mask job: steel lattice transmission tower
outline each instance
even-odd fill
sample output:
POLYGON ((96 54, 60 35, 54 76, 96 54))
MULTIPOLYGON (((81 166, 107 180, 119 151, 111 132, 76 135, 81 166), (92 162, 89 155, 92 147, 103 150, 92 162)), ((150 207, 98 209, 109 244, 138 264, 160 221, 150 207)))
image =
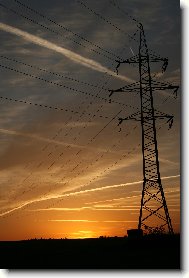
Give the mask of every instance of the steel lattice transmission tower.
POLYGON ((143 185, 140 211, 139 218, 138 229, 144 229, 150 233, 161 232, 167 229, 170 234, 173 234, 173 230, 164 193, 160 175, 156 129, 156 119, 162 119, 166 118, 169 123, 169 128, 171 128, 173 121, 173 116, 168 115, 160 112, 154 108, 153 97, 153 91, 158 90, 173 89, 176 94, 179 87, 166 83, 161 83, 154 80, 152 78, 150 70, 150 63, 155 62, 163 61, 162 72, 164 72, 168 64, 168 59, 159 57, 154 54, 150 54, 147 45, 143 26, 141 23, 139 26, 140 35, 139 44, 139 51, 137 55, 123 61, 118 61, 117 72, 121 63, 137 64, 138 65, 140 81, 115 90, 110 90, 110 96, 116 92, 139 92, 141 107, 140 112, 135 113, 125 118, 119 118, 119 125, 125 120, 135 120, 141 122, 142 132, 142 142, 143 164, 143 185))

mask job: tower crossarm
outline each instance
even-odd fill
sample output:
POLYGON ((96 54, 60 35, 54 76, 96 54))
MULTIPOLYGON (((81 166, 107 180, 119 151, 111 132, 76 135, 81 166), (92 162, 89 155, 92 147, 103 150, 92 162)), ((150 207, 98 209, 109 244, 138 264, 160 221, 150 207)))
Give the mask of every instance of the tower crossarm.
POLYGON ((134 113, 131 115, 125 118, 118 118, 119 124, 118 122, 118 126, 122 124, 122 122, 126 120, 130 120, 141 121, 140 116, 140 111, 139 111, 135 113, 134 113))
POLYGON ((153 89, 158 90, 173 90, 177 98, 177 95, 179 87, 178 85, 174 85, 167 83, 162 82, 158 82, 154 80, 152 80, 152 89, 155 90, 153 89))
POLYGON ((113 94, 113 93, 118 92, 139 92, 140 90, 140 84, 139 82, 135 82, 135 83, 130 84, 122 87, 118 89, 112 90, 114 89, 109 90, 110 94, 109 95, 110 98, 113 94))
POLYGON ((122 63, 133 64, 138 63, 139 59, 139 55, 138 54, 136 55, 131 57, 125 60, 119 61, 121 60, 116 60, 115 62, 117 63, 116 70, 118 75, 118 69, 122 63))
MULTIPOLYGON (((151 89, 152 91, 159 90, 173 90, 177 98, 177 94, 178 92, 179 86, 176 85, 172 85, 168 83, 156 82, 158 81, 151 80, 151 89)), ((134 92, 139 93, 140 91, 140 82, 135 82, 114 90, 112 89, 109 90, 110 94, 109 95, 110 98, 115 92, 134 92)), ((149 90, 149 88, 148 84, 143 84, 143 89, 145 90, 149 90)))
POLYGON ((162 69, 162 73, 165 72, 168 65, 168 58, 163 58, 153 55, 154 56, 150 55, 149 56, 149 62, 158 62, 162 61, 163 62, 162 69))
MULTIPOLYGON (((144 117, 143 118, 144 121, 149 121, 155 119, 155 120, 158 119, 168 119, 167 122, 168 124, 169 122, 169 128, 171 128, 173 123, 173 119, 174 117, 173 115, 169 115, 164 113, 157 110, 153 110, 156 112, 153 116, 151 115, 147 115, 144 117)), ((118 122, 118 126, 122 124, 123 121, 130 120, 141 121, 141 114, 138 110, 138 112, 134 113, 127 117, 123 118, 118 118, 119 124, 118 122)), ((147 130, 146 128, 146 134, 148 134, 147 131, 149 130, 150 133, 151 129, 150 128, 147 130)))
MULTIPOLYGON (((156 54, 151 54, 150 56, 149 54, 148 60, 149 58, 149 62, 158 62, 162 61, 163 62, 162 69, 162 73, 165 72, 168 65, 168 58, 164 58, 159 56, 154 55, 156 54)), ((138 64, 139 62, 139 55, 135 55, 135 56, 129 58, 125 60, 119 61, 121 60, 116 60, 117 65, 116 67, 116 71, 118 75, 118 69, 122 63, 133 64, 138 64)), ((145 56, 141 56, 140 58, 142 62, 146 62, 146 56, 144 55, 145 56)))

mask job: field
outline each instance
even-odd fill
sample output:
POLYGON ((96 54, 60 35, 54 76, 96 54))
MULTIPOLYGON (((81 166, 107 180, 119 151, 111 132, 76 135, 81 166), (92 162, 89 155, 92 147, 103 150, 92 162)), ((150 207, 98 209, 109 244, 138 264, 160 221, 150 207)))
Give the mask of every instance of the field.
POLYGON ((1 258, 1 268, 13 270, 16 269, 95 269, 180 269, 180 235, 167 236, 145 236, 140 239, 130 239, 126 237, 121 238, 117 237, 109 238, 79 239, 35 239, 23 241, 5 242, 0 242, 1 258))

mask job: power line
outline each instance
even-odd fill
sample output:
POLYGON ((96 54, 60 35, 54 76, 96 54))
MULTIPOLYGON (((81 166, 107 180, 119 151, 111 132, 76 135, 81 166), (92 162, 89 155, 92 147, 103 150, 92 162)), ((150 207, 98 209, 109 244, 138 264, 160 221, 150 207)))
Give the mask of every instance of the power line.
MULTIPOLYGON (((107 149, 105 153, 103 152, 101 155, 101 151, 96 157, 95 159, 94 157, 94 162, 92 162, 85 167, 81 172, 77 173, 77 175, 72 178, 76 178, 77 177, 85 171, 91 166, 92 166, 97 162, 104 157, 104 155, 108 153, 113 150, 116 146, 120 144, 122 140, 126 140, 124 139, 130 135, 132 131, 136 129, 137 126, 136 126, 132 128, 132 130, 130 130, 125 136, 121 136, 123 137, 117 141, 112 146, 107 149)), ((118 163, 118 160, 115 164, 115 160, 113 164, 113 165, 118 163)), ((74 172, 72 171, 76 168, 75 167, 70 171, 74 172)), ((80 163, 79 163, 78 166, 82 164, 80 163)), ((107 170, 102 171, 104 172, 107 170)))
POLYGON ((98 86, 99 85, 92 84, 82 81, 79 80, 71 77, 65 76, 59 73, 50 71, 46 69, 38 67, 39 66, 32 65, 15 59, 2 55, 0 55, 0 58, 6 59, 7 60, 12 61, 18 64, 26 66, 31 68, 36 69, 43 72, 54 75, 58 77, 59 77, 70 80, 75 82, 80 83, 84 85, 90 86, 95 88, 105 90, 103 91, 108 91, 109 89, 98 86))
POLYGON ((116 115, 102 128, 96 135, 92 137, 90 141, 92 142, 101 132, 103 132, 104 129, 118 116, 122 111, 121 109, 117 114, 116 112, 116 115))
MULTIPOLYGON (((96 138, 114 118, 116 118, 117 115, 113 117, 113 119, 111 119, 109 123, 104 126, 101 131, 96 134, 92 139, 96 138)), ((23 182, 27 180, 25 179, 27 179, 32 176, 32 171, 23 181, 23 182)), ((58 132, 52 139, 54 139, 58 136, 56 135, 58 134, 62 131, 62 127, 58 132)), ((76 169, 80 164, 82 164, 81 162, 75 166, 72 170, 76 169)), ((13 99, 5 98, 0 97, 2 99, 10 100, 13 101, 13 99)), ((44 163, 42 162, 40 163, 39 163, 37 167, 42 165, 44 163)), ((60 154, 58 160, 62 155, 63 153, 60 154)), ((20 101, 18 102, 22 102, 26 103, 25 101, 20 101)), ((52 163, 53 164, 55 164, 56 160, 52 163)), ((67 146, 68 147, 70 147, 69 143, 67 146)), ((50 166, 48 169, 51 168, 50 166)), ((77 176, 80 174, 75 175, 77 176)), ((30 104, 32 103, 27 103, 30 104)), ((85 168, 86 169, 89 167, 85 168)), ((15 101, 17 101, 16 99, 15 101)), ((73 110, 72 112, 74 112, 73 110)), ((95 161, 97 161, 96 159, 95 161)), ((50 165, 52 166, 54 165, 50 165)), ((82 170, 81 172, 83 172, 82 170)), ((68 121, 69 123, 69 120, 68 121)))
MULTIPOLYGON (((120 58, 119 56, 101 47, 94 43, 93 43, 87 39, 80 35, 72 31, 68 28, 60 24, 59 24, 53 20, 46 16, 40 12, 32 8, 27 5, 24 4, 19 1, 15 0, 12 1, 16 2, 19 5, 27 9, 52 23, 64 30, 70 33, 88 43, 93 46, 94 46, 102 51, 111 55, 115 57, 120 58)), ((25 19, 32 21, 37 24, 40 25, 45 28, 52 32, 57 34, 61 36, 63 35, 59 33, 47 27, 46 27, 35 21, 35 22, 31 19, 28 18, 23 15, 19 14, 20 16, 25 17, 25 19)), ((92 51, 97 53, 98 54, 102 55, 107 58, 111 60, 113 60, 112 58, 108 56, 98 52, 96 50, 92 49, 89 49, 92 51)), ((73 41, 78 44, 79 44, 83 47, 87 47, 84 45, 82 45, 76 41, 72 39, 71 40, 73 41)), ((11 10, 16 13, 14 10, 9 8, 4 5, 2 5, 6 8, 11 10)))
MULTIPOLYGON (((46 105, 35 103, 25 101, 16 99, 9 98, 5 98, 6 100, 18 102, 27 104, 34 105, 40 107, 51 109, 59 110, 69 112, 71 112, 75 114, 79 114, 79 112, 78 111, 68 110, 70 109, 65 109, 57 107, 54 107, 46 105)), ((90 101, 90 105, 88 105, 84 112, 81 113, 79 118, 81 118, 81 116, 86 114, 87 116, 91 116, 92 118, 92 119, 98 115, 95 114, 87 113, 86 112, 86 111, 91 104, 93 103, 91 102, 90 101)), ((2 56, 3 58, 20 63, 24 65, 26 65, 32 67, 33 67, 33 66, 20 62, 14 59, 10 59, 4 56, 2 56)), ((100 117, 98 118, 103 118, 108 119, 108 117, 104 117, 100 115, 97 116, 100 117)), ((101 110, 99 109, 95 112, 98 114, 98 112, 101 110)), ((103 87, 99 87, 99 89, 104 89, 103 87)), ((36 67, 36 68, 40 69, 37 67, 36 67)), ((2 99, 4 98, 2 97, 1 97, 2 99)), ((101 106, 102 108, 102 105, 101 106)))
POLYGON ((100 14, 95 11, 86 5, 83 1, 79 0, 76 0, 76 2, 77 2, 81 5, 86 9, 88 10, 103 21, 115 28, 116 30, 120 32, 126 36, 131 39, 136 40, 136 39, 131 36, 117 26, 107 19, 100 14))
MULTIPOLYGON (((65 109, 57 107, 50 106, 37 103, 30 102, 28 101, 20 100, 18 99, 5 97, 1 96, 1 99, 5 99, 6 100, 15 102, 20 103, 32 105, 37 106, 41 108, 45 108, 63 111, 70 112, 74 114, 79 114, 79 112, 78 111, 74 111, 69 109, 65 109)), ((96 112, 96 114, 86 113, 87 108, 86 110, 85 108, 85 110, 80 116, 80 118, 83 114, 87 114, 87 115, 92 117, 92 119, 97 116, 98 112, 101 110, 99 108, 96 112)), ((104 117, 100 115, 98 115, 99 119, 100 118, 103 118, 108 119, 108 117, 104 117)), ((79 136, 81 132, 80 130, 80 133, 77 135, 79 136)), ((101 130, 99 133, 102 132, 101 130)), ((76 138, 75 136, 74 141, 76 138)), ((105 128, 104 126, 103 130, 105 128)), ((55 137, 51 138, 54 139, 54 138, 55 137)), ((69 143, 68 146, 70 146, 69 143)), ((91 105, 91 102, 90 103, 91 105)), ((89 108, 89 105, 88 106, 89 108)), ((102 108, 102 105, 101 106, 102 108)))
POLYGON ((137 27, 139 23, 140 24, 139 20, 138 20, 134 17, 129 14, 129 13, 122 9, 120 7, 117 3, 114 2, 116 1, 110 0, 109 1, 109 3, 115 7, 118 9, 116 10, 118 10, 123 14, 127 16, 133 21, 136 23, 134 24, 137 24, 137 27))
MULTIPOLYGON (((132 148, 134 149, 128 151, 128 152, 123 155, 111 165, 106 169, 101 172, 100 175, 104 174, 106 172, 116 165, 119 161, 123 160, 127 155, 128 154, 130 154, 136 150, 141 144, 137 144, 139 145, 132 148)), ((24 190, 21 194, 20 192, 19 196, 31 191, 32 190, 38 187, 39 184, 38 183, 34 186, 35 183, 33 181, 32 184, 28 187, 31 189, 27 190, 24 190)), ((92 182, 96 180, 99 176, 98 174, 97 176, 91 179, 88 183, 81 187, 84 187, 88 185, 92 182)), ((8 215, 1 217, 3 218, 7 218, 11 216, 11 214, 8 214, 8 215)), ((77 175, 72 178, 69 182, 78 176, 78 174, 77 175)), ((52 191, 54 188, 54 187, 48 191, 48 193, 52 191)), ((128 132, 126 135, 126 138, 130 133, 132 132, 128 132)), ((60 202, 61 200, 57 201, 53 204, 57 203, 56 204, 60 202)), ((135 130, 137 126, 136 126, 131 130, 135 130)), ((157 129, 161 129, 162 125, 161 126, 157 129)), ((113 148, 115 147, 115 143, 112 147, 113 148)), ((81 174, 83 172, 82 170, 79 174, 81 174)), ((31 176, 31 172, 28 177, 31 176)), ((15 201, 16 199, 16 195, 14 199, 15 201)), ((88 169, 88 166, 85 168, 88 169)), ((43 198, 45 195, 42 196, 42 197, 43 198)), ((118 143, 121 141, 116 142, 118 143)), ((109 151, 111 148, 108 150, 109 151)))
MULTIPOLYGON (((87 115, 92 116, 92 120, 93 119, 95 115, 89 114, 87 115)), ((95 112, 97 113, 101 110, 99 109, 95 112)), ((81 133, 81 130, 78 134, 78 137, 81 133)), ((86 113, 82 113, 80 116, 80 117, 84 114, 86 113)), ((39 165, 42 165, 44 163, 39 163, 39 165)), ((100 108, 104 107, 103 106, 102 104, 100 108)), ((70 147, 69 143, 67 146, 68 147, 70 147)), ((103 89, 105 88, 101 88, 99 89, 103 89)), ((54 135, 53 138, 51 139, 54 139, 54 135)), ((75 136, 74 141, 76 138, 75 136)), ((90 119, 89 123, 91 121, 90 119)), ((71 127, 70 131, 72 129, 71 127)), ((84 128, 86 127, 85 125, 84 128)), ((36 103, 35 105, 37 105, 36 103)), ((6 58, 7 58, 7 57, 6 56, 6 58)), ((106 83, 107 83, 107 82, 106 81, 106 83)), ((99 92, 98 93, 99 95, 99 92)), ((91 102, 90 103, 91 105, 91 102)), ((41 106, 41 105, 40 104, 40 106, 41 106)), ((89 108, 89 105, 88 106, 89 108)), ((85 108, 85 110, 86 110, 86 109, 85 108)), ((85 111, 84 110, 84 112, 85 112, 85 111)), ((100 115, 100 117, 101 117, 101 116, 100 115)), ((107 118, 108 118, 108 117, 107 116, 107 118)), ((67 134, 66 133, 66 135, 67 135, 67 134)), ((47 145, 46 144, 46 146, 47 146, 47 145)), ((45 147, 44 148, 45 150, 45 147)), ((81 150, 80 149, 80 151, 81 151, 81 150)), ((61 154, 62 156, 62 153, 61 154)), ((38 166, 37 165, 37 167, 38 167, 38 166)))
MULTIPOLYGON (((130 154, 136 150, 141 144, 140 143, 136 146, 132 148, 134 149, 128 151, 128 152, 124 154, 117 160, 107 168, 101 172, 97 176, 92 178, 88 183, 81 187, 85 187, 89 185, 97 179, 102 175, 105 173, 117 164, 122 160, 127 157, 128 154, 130 154)), ((34 187, 34 183, 35 185, 34 181, 29 187, 31 189, 27 190, 24 190, 23 192, 19 194, 19 196, 29 192, 34 189, 38 187, 39 185, 38 181, 34 187)), ((83 173, 83 170, 80 172, 71 179, 68 179, 70 180, 66 182, 66 185, 69 181, 70 182, 79 175, 83 173)), ((59 200, 55 202, 50 206, 46 207, 52 207, 62 201, 61 200, 60 198, 59 200)), ((42 196, 41 198, 42 198, 50 193, 54 188, 54 185, 52 188, 48 190, 47 194, 42 196)), ((11 216, 11 214, 9 214, 2 217, 3 218, 7 218, 11 216)), ((125 135, 127 136, 132 132, 130 132, 125 135)), ((135 130, 137 126, 136 126, 132 129, 135 130)), ((157 129, 161 129, 162 125, 161 126, 157 129)), ((113 148, 115 147, 115 143, 112 147, 113 148)), ((86 169, 90 168, 87 165, 86 169)), ((111 148, 108 148, 110 149, 106 151, 108 152, 111 148)), ((14 199, 15 201, 16 199, 16 195, 14 199)), ((119 142, 120 141, 116 142, 119 143, 119 142)), ((101 155, 100 159, 102 157, 101 155)))
MULTIPOLYGON (((87 124, 91 122, 93 120, 94 116, 92 116, 90 120, 88 122, 83 128, 83 129, 86 128, 87 124)), ((80 136, 81 132, 81 129, 78 134, 77 135, 76 137, 75 135, 74 141, 80 136)), ((102 109, 103 108, 103 104, 101 104, 101 105, 97 111, 95 112, 99 112, 101 108, 102 109)), ((81 153, 82 150, 81 149, 76 153, 77 156, 80 152, 81 153)), ((85 110, 82 114, 81 112, 79 119, 84 113, 85 115, 85 110)), ((50 145, 48 144, 42 149, 46 149, 47 145, 48 146, 50 145)), ((89 107, 89 104, 86 109, 85 109, 86 111, 89 107)), ((65 136, 69 133, 67 132, 66 132, 65 136)), ((69 131, 70 132, 72 128, 72 126, 69 131)), ((70 146, 71 145, 66 146, 69 148, 70 146)), ((99 91, 97 95, 100 93, 99 91)), ((106 83, 104 84, 107 84, 107 80, 106 83)), ((53 136, 52 140, 54 138, 53 136)), ((39 164, 42 165, 42 163, 39 164)), ((62 157, 62 152, 61 155, 62 157)), ((90 103, 91 105, 91 102, 90 103)), ((56 145, 55 146, 56 148, 56 145)))
MULTIPOLYGON (((79 114, 80 112, 64 108, 56 107, 43 104, 36 103, 32 102, 19 99, 13 98, 9 98, 4 96, 0 96, 0 99, 9 101, 19 103, 35 106, 42 108, 48 109, 52 110, 61 111, 67 112, 75 114, 79 114)), ((99 115, 97 117, 107 119, 110 117, 99 115)), ((97 114, 91 114, 89 113, 86 115, 96 117, 96 115, 97 114)))
MULTIPOLYGON (((131 150, 123 155, 106 169, 101 172, 100 174, 103 174, 109 170, 114 166, 120 161, 124 159, 128 154, 130 154, 136 150, 141 144, 139 142, 138 146, 136 146, 131 150)), ((30 188, 27 192, 26 190, 21 193, 24 194, 32 190, 33 189, 35 189, 39 184, 38 182, 35 187, 34 185, 35 183, 34 182, 28 187, 30 188)), ((10 213, 8 214, 7 214, 1 217, 1 218, 5 219, 11 217, 12 214, 10 213)), ((54 204, 50 206, 49 206, 45 208, 49 208, 62 201, 60 198, 58 201, 54 202, 54 204)), ((51 192, 54 188, 55 187, 51 188, 46 195, 51 192)), ((133 130, 136 129, 137 126, 136 125, 133 129, 133 130)), ((94 180, 93 181, 99 177, 99 174, 95 179, 93 178, 94 180)), ((21 216, 17 216, 17 218, 23 217, 21 216)), ((161 129, 162 126, 161 126, 157 129, 161 129)), ((23 209, 24 210, 26 209, 26 205, 23 209)), ((45 195, 41 195, 43 196, 41 197, 42 199, 45 195)), ((83 187, 87 186, 85 185, 83 186, 81 187, 83 187)), ((130 134, 126 134, 126 136, 128 135, 130 134)), ((16 200, 16 196, 15 199, 13 200, 16 200)), ((92 181, 92 180, 93 179, 89 180, 92 181)), ((69 193, 69 192, 70 191, 66 192, 69 193)), ((29 215, 28 213, 27 215, 29 215)))
MULTIPOLYGON (((98 132, 98 134, 91 139, 93 140, 90 140, 86 146, 90 144, 105 128, 111 123, 114 118, 115 120, 116 116, 120 113, 117 113, 111 120, 111 121, 108 122, 100 132, 98 132)), ((33 171, 28 175, 24 179, 21 183, 22 185, 27 180, 33 176, 34 170, 33 168, 33 171)), ((75 166, 73 166, 75 167, 68 172, 72 172, 82 163, 79 163, 75 166)), ((48 167, 48 170, 54 165, 57 160, 54 160, 52 164, 48 167)), ((46 163, 46 159, 44 160, 38 164, 37 168, 38 168, 42 165, 45 160, 46 163)), ((58 159, 63 156, 61 155, 63 154, 59 155, 58 159)), ((52 154, 52 153, 51 151, 48 155, 48 156, 52 154)), ((34 187, 32 187, 32 189, 38 187, 36 186, 34 187)), ((73 180, 73 178, 69 180, 69 181, 73 180)), ((26 192, 25 190, 23 194, 26 192)), ((68 163, 68 162, 66 163, 67 165, 68 163)), ((27 191, 28 192, 31 190, 27 191)), ((69 146, 68 144, 67 146, 69 146)), ((65 165, 65 163, 63 164, 65 165)))
MULTIPOLYGON (((84 171, 88 170, 88 168, 92 166, 97 162, 104 157, 104 155, 108 153, 114 149, 118 144, 128 136, 130 135, 133 130, 136 130, 137 126, 134 126, 125 136, 121 138, 115 143, 111 146, 107 148, 105 152, 102 153, 104 154, 99 153, 93 160, 90 164, 71 178, 70 177, 66 183, 67 184, 68 184, 73 180, 76 178, 78 178, 84 171)), ((118 159, 112 163, 109 167, 99 173, 97 176, 90 179, 88 183, 81 187, 85 187, 89 185, 117 164, 124 159, 127 155, 132 153, 133 152, 138 148, 140 144, 136 147, 136 146, 131 149, 133 150, 130 150, 124 154, 118 159)), ((22 192, 22 196, 23 195, 28 192, 30 192, 34 189, 38 187, 38 183, 37 182, 36 186, 33 186, 34 183, 33 183, 28 187, 31 189, 27 190, 25 190, 22 192)), ((81 164, 78 164, 73 168, 68 172, 72 172, 81 164)), ((31 178, 32 173, 31 173, 23 180, 26 181, 30 176, 31 178)), ((48 191, 48 193, 52 191, 54 188, 54 187, 48 191)), ((62 181, 65 179, 63 178, 59 180, 62 181)), ((15 196, 15 198, 14 201, 16 198, 15 196)), ((20 197, 20 194, 19 195, 20 197)))
MULTIPOLYGON (((29 18, 17 12, 10 8, 9 8, 2 4, 0 4, 0 6, 1 6, 14 13, 19 16, 20 16, 29 21, 36 24, 41 27, 42 27, 51 32, 59 36, 64 37, 63 35, 58 32, 57 32, 50 28, 40 23, 35 20, 29 18)), ((103 57, 110 59, 108 60, 114 61, 114 60, 106 55, 103 54, 93 49, 89 49, 92 51, 100 55, 105 56, 103 57)), ((71 39, 73 42, 85 48, 86 46, 72 39, 71 39)))
MULTIPOLYGON (((60 108, 44 105, 35 103, 33 104, 33 103, 20 100, 20 101, 21 103, 30 104, 32 104, 39 107, 42 107, 52 109, 58 110, 58 109, 62 110, 64 109, 60 108)), ((19 101, 19 100, 15 99, 5 98, 6 99, 12 101, 12 100, 16 102, 19 101)), ((40 78, 36 77, 41 80, 42 79, 44 82, 44 80, 45 79, 40 78)), ((75 113, 72 109, 71 112, 77 114, 77 112, 75 113)), ((71 110, 65 109, 66 112, 69 111, 71 110)), ((92 117, 97 116, 95 115, 96 114, 92 115, 92 117)), ((100 115, 99 117, 101 118, 104 117, 100 115)), ((92 114, 88 114, 90 117, 91 115, 92 114)), ((28 75, 32 77, 34 76, 30 75, 28 75)), ((105 117, 103 118, 107 118, 109 117, 105 117)), ((17 69, 16 72, 18 72, 17 69)), ((1 98, 3 98, 2 96, 1 98)))
MULTIPOLYGON (((85 110, 81 113, 79 118, 80 118, 84 115, 86 110, 90 107, 89 103, 85 110)), ((84 130, 88 124, 89 123, 93 120, 94 116, 92 116, 90 120, 88 122, 83 128, 84 130)), ((103 104, 101 104, 97 111, 96 112, 96 113, 100 111, 103 107, 103 104)), ((80 130, 78 134, 74 139, 74 141, 80 136, 81 132, 80 130)), ((108 82, 107 80, 104 84, 104 86, 99 89, 104 89, 104 87, 107 83, 108 82)), ((100 90, 97 94, 98 95, 100 94, 100 90)), ((80 151, 76 154, 80 153, 81 150, 78 150, 80 151)), ((71 127, 69 131, 71 131, 72 127, 71 127)), ((90 104, 92 104, 91 101, 90 104)), ((79 121, 79 120, 80 119, 76 120, 79 121)))
MULTIPOLYGON (((89 140, 87 144, 85 144, 85 147, 89 146, 97 137, 98 136, 108 127, 106 126, 109 126, 112 121, 116 119, 115 118, 122 112, 120 110, 119 112, 115 114, 109 122, 103 126, 104 127, 99 130, 101 131, 99 131, 89 140)), ((75 156, 76 156, 80 153, 81 156, 82 149, 79 150, 79 152, 78 150, 76 154, 75 152, 75 156)), ((69 159, 66 163, 67 166, 70 161, 69 159)), ((69 148, 72 146, 68 144, 67 147, 68 148, 69 148)), ((79 165, 81 164, 80 162, 79 165)), ((65 163, 64 164, 65 166, 65 163)))
MULTIPOLYGON (((100 172, 97 176, 92 178, 88 183, 82 186, 80 186, 80 188, 83 187, 82 188, 87 186, 89 185, 97 179, 108 171, 112 168, 116 166, 117 164, 128 156, 128 154, 130 154, 136 150, 141 144, 139 143, 138 145, 133 148, 133 149, 126 153, 122 155, 119 159, 115 161, 108 167, 104 170, 100 172)), ((66 181, 67 182, 63 184, 69 184, 74 178, 78 178, 78 173, 75 177, 70 180, 66 181)), ((62 201, 61 200, 60 198, 58 202, 57 200, 53 205, 49 206, 51 207, 58 203, 62 201)))
MULTIPOLYGON (((14 68, 13 68, 0 64, 0 67, 4 68, 17 73, 33 78, 38 80, 43 81, 52 85, 63 88, 73 91, 77 93, 80 93, 91 96, 92 97, 102 100, 106 102, 109 102, 109 100, 105 98, 101 97, 100 96, 91 94, 92 93, 85 92, 81 90, 74 88, 69 87, 60 83, 55 82, 51 81, 48 80, 41 77, 37 76, 21 71, 14 68)), ((130 106, 116 101, 112 101, 112 102, 123 106, 128 106, 128 107, 130 106)))

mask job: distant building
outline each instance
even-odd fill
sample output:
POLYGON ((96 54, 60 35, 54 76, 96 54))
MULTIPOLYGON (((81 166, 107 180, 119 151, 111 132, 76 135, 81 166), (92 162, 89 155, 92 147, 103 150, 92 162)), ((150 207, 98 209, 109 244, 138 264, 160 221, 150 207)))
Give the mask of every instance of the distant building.
POLYGON ((128 238, 135 239, 141 238, 143 235, 143 230, 141 229, 129 229, 131 230, 127 230, 128 238))

